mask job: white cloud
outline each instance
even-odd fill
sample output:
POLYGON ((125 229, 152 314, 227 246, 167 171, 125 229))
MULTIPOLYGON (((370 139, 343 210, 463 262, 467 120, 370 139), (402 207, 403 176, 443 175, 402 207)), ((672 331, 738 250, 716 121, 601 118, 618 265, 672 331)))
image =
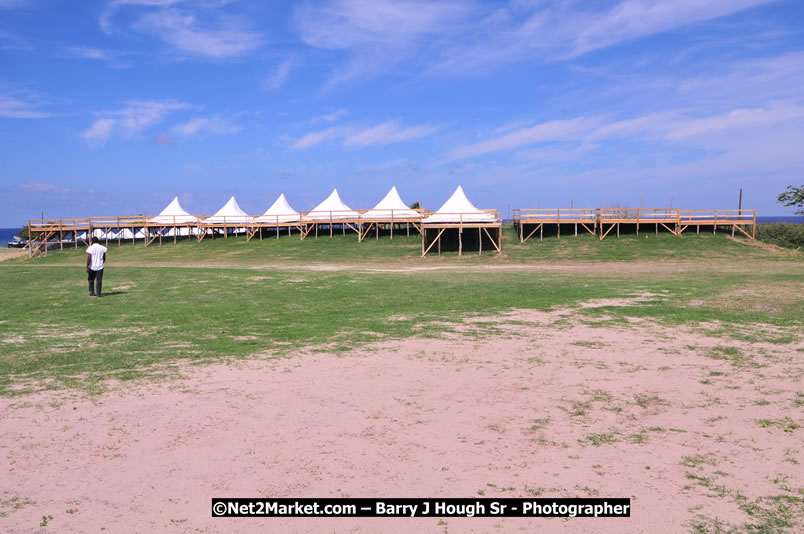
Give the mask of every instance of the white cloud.
POLYGON ((32 182, 28 183, 22 183, 17 186, 18 191, 30 193, 44 193, 59 194, 76 192, 76 190, 62 187, 56 184, 32 182))
POLYGON ((105 33, 110 34, 112 30, 111 23, 114 16, 121 6, 137 6, 160 7, 168 6, 182 2, 182 0, 111 0, 102 14, 99 20, 99 24, 101 28, 105 33))
POLYGON ((330 49, 345 49, 368 44, 376 45, 405 46, 425 35, 436 35, 452 24, 462 19, 469 11, 467 2, 416 0, 337 0, 316 6, 305 4, 296 11, 296 22, 302 38, 309 46, 330 49))
POLYGON ((304 149, 309 148, 326 140, 334 138, 338 132, 338 128, 329 128, 324 130, 306 134, 295 142, 292 146, 295 149, 304 149))
POLYGON ((679 140, 704 135, 710 135, 717 132, 761 128, 786 122, 800 120, 804 115, 804 107, 785 103, 774 103, 766 108, 736 109, 723 114, 703 118, 686 120, 676 125, 666 136, 668 140, 679 140))
POLYGON ((263 81, 262 86, 265 89, 270 90, 274 90, 278 89, 284 85, 292 68, 294 65, 294 60, 288 59, 279 63, 272 73, 263 81))
POLYGON ((0 0, 0 9, 10 9, 22 7, 28 4, 30 0, 0 0))
POLYGON ((339 138, 343 139, 343 146, 350 147, 364 147, 374 145, 382 145, 403 142, 431 135, 442 129, 442 125, 418 125, 406 127, 400 126, 397 121, 388 121, 369 128, 357 128, 353 126, 333 127, 318 131, 309 133, 303 136, 291 146, 295 149, 302 149, 309 148, 324 141, 339 138))
POLYGON ((312 123, 323 122, 335 122, 348 115, 349 111, 346 109, 341 108, 332 112, 323 114, 313 118, 310 122, 312 123))
POLYGON ((174 127, 174 130, 184 137, 192 137, 199 133, 205 133, 217 135, 228 135, 236 133, 242 129, 239 125, 233 123, 229 120, 218 116, 212 117, 200 117, 194 118, 187 122, 174 127))
POLYGON ((151 34, 170 44, 182 52, 192 55, 216 59, 221 59, 239 56, 262 45, 262 37, 259 33, 245 30, 240 22, 233 18, 223 19, 218 28, 211 29, 202 27, 194 14, 174 8, 167 8, 150 13, 142 17, 133 28, 151 34))
POLYGON ((446 1, 434 2, 427 0, 334 0, 317 5, 305 4, 296 10, 295 17, 297 28, 303 41, 310 46, 328 50, 348 50, 352 54, 345 66, 334 73, 325 86, 329 87, 351 79, 372 76, 406 59, 427 39, 440 39, 462 27, 467 16, 473 9, 471 2, 446 1))
POLYGON ((420 125, 409 127, 400 127, 396 121, 389 121, 376 126, 358 131, 347 136, 344 142, 344 146, 356 146, 360 147, 372 145, 381 145, 402 142, 431 135, 438 131, 442 127, 437 125, 420 125))
POLYGON ((449 72, 475 76, 517 62, 566 60, 585 53, 640 38, 727 16, 775 0, 607 0, 600 2, 563 1, 555 2, 512 0, 506 3, 406 1, 376 0, 332 0, 321 4, 305 4, 296 10, 296 25, 303 41, 310 46, 321 49, 347 51, 347 59, 334 73, 325 88, 350 79, 377 75, 403 62, 423 60, 425 73, 449 72))
POLYGON ((28 119, 37 119, 53 117, 55 114, 41 110, 40 107, 45 104, 35 94, 28 92, 18 92, 20 93, 8 94, 0 93, 0 117, 28 119))
POLYGON ((2 31, 0 31, 0 50, 11 50, 28 51, 34 48, 24 39, 18 35, 2 31))
POLYGON ((126 102, 126 107, 118 110, 107 111, 98 113, 99 116, 88 129, 80 134, 90 145, 102 145, 108 140, 110 136, 117 132, 123 135, 133 135, 157 123, 166 115, 174 111, 190 108, 189 104, 173 100, 159 101, 150 101, 137 100, 126 102))
POLYGON ((128 67, 128 64, 121 60, 120 58, 128 54, 125 52, 113 50, 103 49, 93 47, 73 46, 65 49, 64 55, 68 57, 83 59, 97 60, 107 62, 111 67, 120 68, 128 67))
POLYGON ((458 147, 449 154, 448 159, 452 160, 477 157, 498 152, 509 152, 523 147, 542 146, 560 142, 572 142, 587 147, 606 140, 619 139, 685 144, 691 144, 698 149, 706 147, 721 150, 732 150, 738 145, 743 150, 749 150, 759 132, 767 133, 790 125, 804 135, 804 127, 801 120, 804 116, 804 106, 787 102, 774 102, 764 107, 754 108, 737 108, 724 113, 692 117, 681 110, 677 110, 648 114, 626 119, 613 120, 600 117, 578 117, 573 119, 550 121, 522 128, 481 141, 458 147))
POLYGON ((166 134, 161 134, 154 137, 153 142, 159 144, 172 145, 176 145, 176 142, 166 134))
POLYGON ((455 149, 449 154, 449 159, 460 159, 479 156, 494 152, 507 151, 541 142, 564 140, 579 139, 598 126, 599 120, 580 117, 566 120, 556 120, 518 129, 497 137, 463 146, 455 149))

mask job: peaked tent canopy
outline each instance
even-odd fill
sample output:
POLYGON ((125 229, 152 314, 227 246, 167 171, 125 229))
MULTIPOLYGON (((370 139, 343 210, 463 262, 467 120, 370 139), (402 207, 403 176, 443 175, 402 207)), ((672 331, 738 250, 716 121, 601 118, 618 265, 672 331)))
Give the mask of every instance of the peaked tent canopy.
POLYGON ((305 215, 306 220, 322 221, 335 220, 355 219, 359 216, 358 212, 348 207, 340 198, 336 188, 333 192, 322 202, 312 210, 305 215))
POLYGON ((394 185, 384 198, 372 209, 363 214, 361 218, 368 219, 421 219, 422 215, 418 212, 408 207, 402 200, 395 186, 394 185))
POLYGON ((254 222, 269 223, 282 223, 297 222, 301 219, 299 213, 291 207, 283 192, 266 212, 261 216, 256 218, 254 222))
POLYGON ((211 224, 246 223, 251 222, 252 218, 239 207, 234 196, 232 196, 226 204, 213 215, 204 219, 204 223, 211 224))
POLYGON ((164 210, 158 215, 148 220, 149 223, 168 224, 183 224, 196 222, 197 218, 186 212, 182 207, 177 195, 164 210))
POLYGON ((461 186, 458 186, 450 198, 435 212, 424 219, 422 223, 441 223, 464 222, 497 222, 496 217, 492 214, 481 210, 472 205, 466 196, 461 186))

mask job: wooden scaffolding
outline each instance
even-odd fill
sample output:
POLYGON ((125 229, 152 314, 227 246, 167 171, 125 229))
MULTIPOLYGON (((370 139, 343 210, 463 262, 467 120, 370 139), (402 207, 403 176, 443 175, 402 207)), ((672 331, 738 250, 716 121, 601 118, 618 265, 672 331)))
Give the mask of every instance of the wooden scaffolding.
POLYGON ((555 209, 549 208, 547 209, 513 209, 513 223, 522 244, 538 231, 540 240, 543 239, 545 225, 555 225, 557 238, 561 238, 561 224, 574 224, 574 236, 578 235, 579 227, 596 236, 598 223, 597 210, 593 209, 555 209))
POLYGON ((463 249, 463 231, 477 229, 478 235, 478 255, 482 255, 483 233, 487 236, 495 250, 500 254, 502 245, 502 220, 498 211, 491 209, 485 209, 481 210, 490 216, 487 220, 478 220, 477 214, 457 213, 453 214, 447 213, 437 213, 441 221, 428 222, 424 219, 421 224, 422 246, 422 257, 426 256, 431 249, 435 246, 439 256, 441 255, 441 238, 447 230, 458 229, 458 255, 462 257, 463 249))

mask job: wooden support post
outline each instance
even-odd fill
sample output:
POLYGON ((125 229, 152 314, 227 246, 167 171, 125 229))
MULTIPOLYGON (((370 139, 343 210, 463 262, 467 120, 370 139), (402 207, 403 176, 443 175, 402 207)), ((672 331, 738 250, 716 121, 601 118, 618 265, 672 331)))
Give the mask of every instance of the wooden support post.
POLYGON ((315 230, 315 234, 316 240, 318 237, 318 224, 316 223, 314 223, 315 230))
MULTIPOLYGON (((59 242, 60 246, 60 250, 64 251, 63 250, 63 234, 61 229, 60 227, 59 233, 60 237, 59 242)), ((59 224, 61 228, 61 220, 59 224)))
POLYGON ((163 228, 160 227, 159 230, 159 241, 160 247, 162 244, 162 240, 163 228))
POLYGON ((407 233, 407 237, 410 237, 410 222, 408 222, 406 223, 407 233))
POLYGON ((575 237, 577 237, 578 233, 578 225, 576 222, 574 225, 574 229, 575 237))
POLYGON ((478 240, 479 246, 479 251, 478 256, 482 255, 482 230, 479 226, 478 231, 478 236, 479 242, 478 240))
POLYGON ((658 236, 658 223, 656 223, 655 235, 658 236))
POLYGON ((423 227, 421 232, 422 234, 422 255, 423 257, 425 253, 426 235, 426 229, 424 228, 423 227))
POLYGON ((444 232, 439 232, 439 234, 437 237, 437 241, 438 241, 437 245, 438 249, 438 256, 441 256, 441 234, 444 232))
POLYGON ((617 226, 616 231, 617 229, 617 237, 619 240, 620 234, 620 223, 618 222, 616 226, 617 226))
POLYGON ((173 227, 174 235, 174 244, 176 244, 177 240, 177 227, 175 226, 173 227))
POLYGON ((459 228, 459 253, 459 257, 462 256, 462 228, 459 228))
POLYGON ((523 225, 520 220, 519 228, 519 232, 520 242, 522 243, 524 242, 523 235, 523 225))
POLYGON ((696 234, 699 235, 700 233, 700 225, 698 224, 696 224, 696 234))
POLYGON ((543 231, 544 225, 543 222, 540 226, 540 241, 544 240, 543 239, 543 231))
POLYGON ((394 227, 393 216, 392 214, 392 220, 390 224, 390 238, 392 241, 393 237, 393 231, 394 227))

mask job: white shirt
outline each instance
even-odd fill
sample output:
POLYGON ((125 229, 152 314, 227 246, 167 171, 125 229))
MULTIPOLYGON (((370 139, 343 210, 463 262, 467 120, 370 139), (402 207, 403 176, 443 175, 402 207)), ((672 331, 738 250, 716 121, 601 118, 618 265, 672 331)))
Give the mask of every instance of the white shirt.
POLYGON ((104 256, 107 250, 107 248, 99 244, 95 243, 87 247, 87 254, 91 255, 90 269, 94 271, 101 271, 104 267, 104 256))

